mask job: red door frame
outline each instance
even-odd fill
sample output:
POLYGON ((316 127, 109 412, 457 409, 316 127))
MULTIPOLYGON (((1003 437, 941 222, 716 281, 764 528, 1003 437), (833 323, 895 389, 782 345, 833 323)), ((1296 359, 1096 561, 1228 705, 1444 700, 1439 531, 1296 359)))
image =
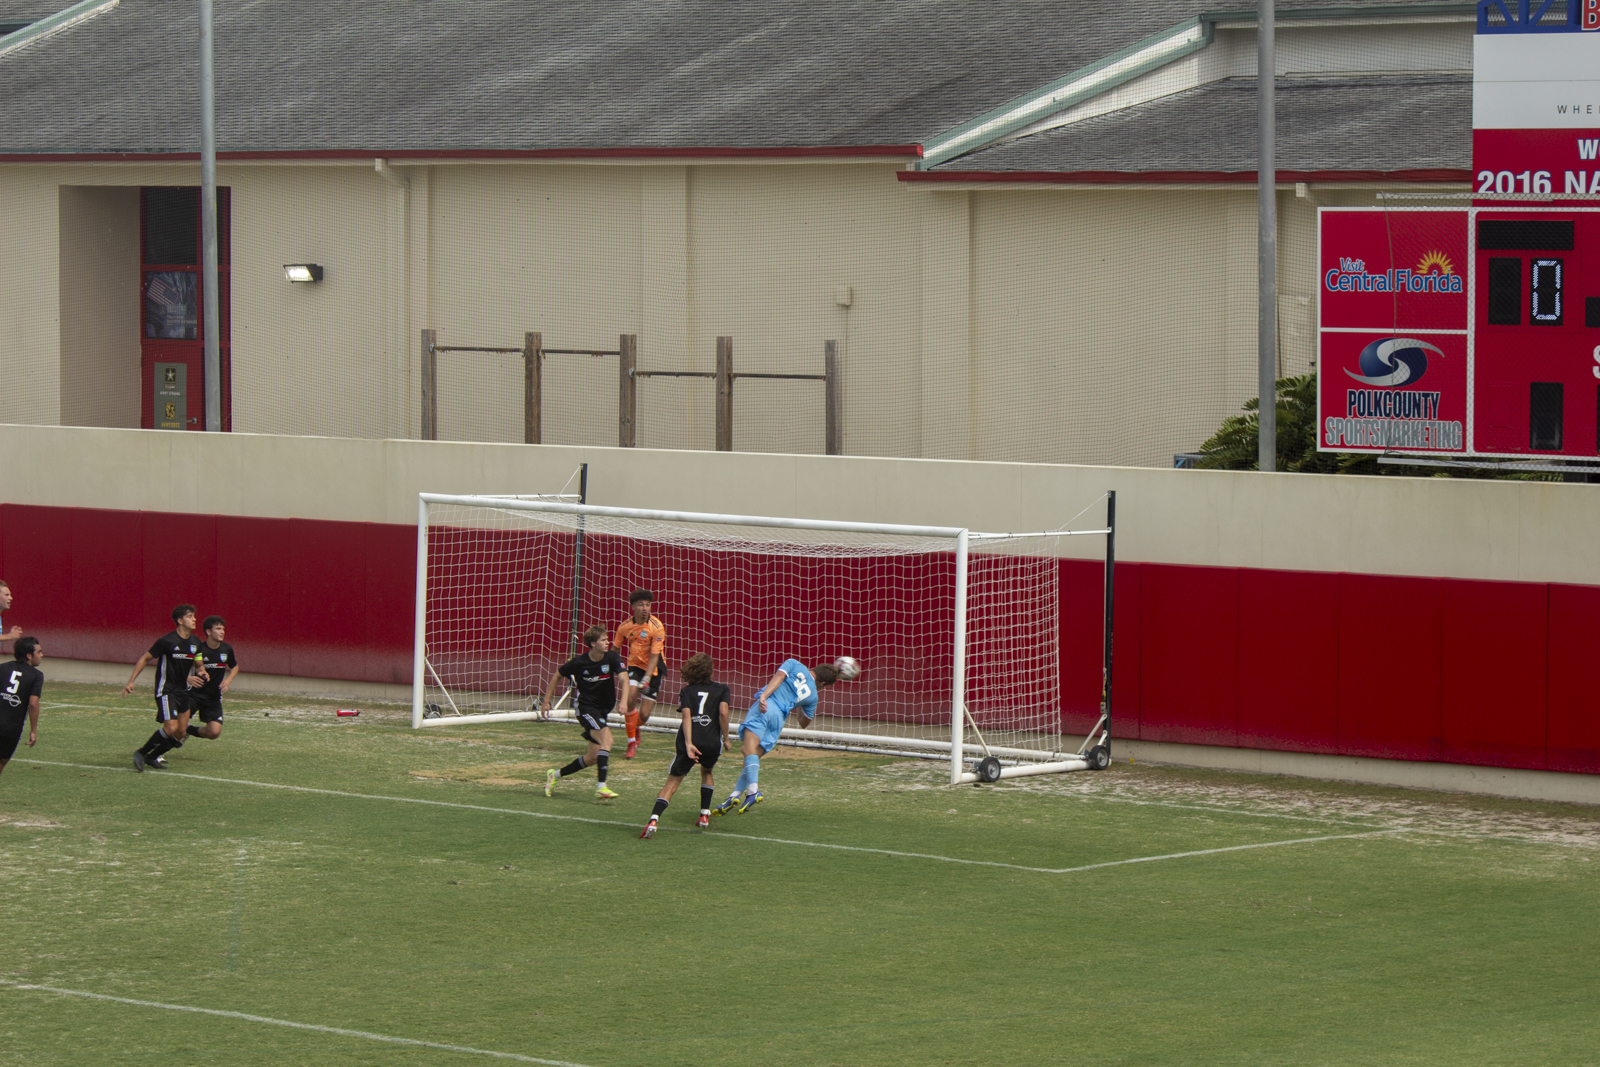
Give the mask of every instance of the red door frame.
MULTIPOLYGON (((195 254, 193 263, 168 264, 146 262, 146 187, 140 190, 140 256, 141 428, 153 429, 154 386, 153 370, 156 363, 180 363, 188 367, 188 428, 204 432, 206 425, 204 402, 204 336, 209 324, 204 321, 204 297, 200 242, 202 229, 197 216, 195 254), (145 299, 151 271, 184 271, 196 273, 197 327, 195 340, 147 337, 145 299)), ((218 279, 219 287, 221 388, 222 396, 221 428, 225 432, 231 431, 231 188, 218 186, 218 279)))

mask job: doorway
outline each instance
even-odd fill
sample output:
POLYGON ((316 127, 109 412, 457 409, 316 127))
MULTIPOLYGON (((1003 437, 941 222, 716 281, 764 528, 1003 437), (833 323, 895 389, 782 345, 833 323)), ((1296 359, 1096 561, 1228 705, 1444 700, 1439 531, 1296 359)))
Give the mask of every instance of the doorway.
MULTIPOLYGON (((200 187, 141 187, 140 202, 142 428, 206 430, 204 340, 212 324, 205 321, 203 296, 200 197, 200 187)), ((231 227, 231 189, 219 186, 217 212, 220 376, 222 431, 231 431, 230 291, 231 227)))

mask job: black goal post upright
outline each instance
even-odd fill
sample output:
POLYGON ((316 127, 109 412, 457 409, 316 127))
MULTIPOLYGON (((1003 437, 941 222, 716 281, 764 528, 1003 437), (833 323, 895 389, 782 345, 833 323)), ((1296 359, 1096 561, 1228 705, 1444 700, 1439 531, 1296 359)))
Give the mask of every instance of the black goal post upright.
POLYGON ((1106 555, 1104 579, 1103 638, 1103 676, 1101 709, 1106 740, 1105 745, 1109 756, 1112 710, 1113 627, 1114 612, 1115 522, 1116 490, 1107 492, 1107 516, 1106 555))
MULTIPOLYGON (((580 514, 577 519, 577 524, 572 591, 571 624, 573 635, 573 655, 577 656, 583 649, 582 639, 581 602, 585 545, 584 516, 580 514)), ((579 504, 587 504, 587 462, 582 462, 579 468, 579 504)))

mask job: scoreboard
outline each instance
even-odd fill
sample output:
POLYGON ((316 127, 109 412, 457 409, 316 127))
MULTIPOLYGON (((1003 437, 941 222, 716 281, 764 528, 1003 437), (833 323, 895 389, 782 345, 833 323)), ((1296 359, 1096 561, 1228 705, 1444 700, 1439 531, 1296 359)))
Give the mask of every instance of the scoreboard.
POLYGON ((1483 0, 1474 50, 1474 198, 1468 206, 1319 210, 1318 367, 1320 450, 1520 458, 1594 459, 1600 456, 1600 31, 1600 0, 1569 4, 1576 16, 1554 26, 1530 24, 1529 4, 1483 0), (1511 16, 1489 25, 1485 9, 1511 16))

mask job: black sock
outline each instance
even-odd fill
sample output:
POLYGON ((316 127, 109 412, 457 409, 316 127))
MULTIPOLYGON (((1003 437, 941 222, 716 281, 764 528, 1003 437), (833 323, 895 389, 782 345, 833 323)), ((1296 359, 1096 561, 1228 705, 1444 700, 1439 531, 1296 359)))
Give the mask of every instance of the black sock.
POLYGON ((709 812, 714 798, 714 785, 702 785, 700 791, 701 811, 703 814, 709 812))
POLYGON ((156 731, 138 751, 147 758, 153 756, 157 753, 163 739, 166 736, 164 730, 158 728, 156 731))
POLYGON ((560 777, 565 777, 576 773, 582 770, 586 766, 584 757, 580 756, 561 769, 560 773, 560 777))
POLYGON ((669 804, 667 799, 657 798, 653 806, 652 818, 657 818, 665 811, 669 804))
POLYGON ((607 780, 609 754, 608 750, 602 750, 597 753, 596 759, 597 773, 599 784, 604 785, 607 780))
POLYGON ((202 736, 202 728, 190 722, 186 729, 187 736, 202 736))
POLYGON ((173 736, 163 731, 155 751, 154 755, 159 757, 171 750, 181 747, 184 743, 182 738, 173 736))

